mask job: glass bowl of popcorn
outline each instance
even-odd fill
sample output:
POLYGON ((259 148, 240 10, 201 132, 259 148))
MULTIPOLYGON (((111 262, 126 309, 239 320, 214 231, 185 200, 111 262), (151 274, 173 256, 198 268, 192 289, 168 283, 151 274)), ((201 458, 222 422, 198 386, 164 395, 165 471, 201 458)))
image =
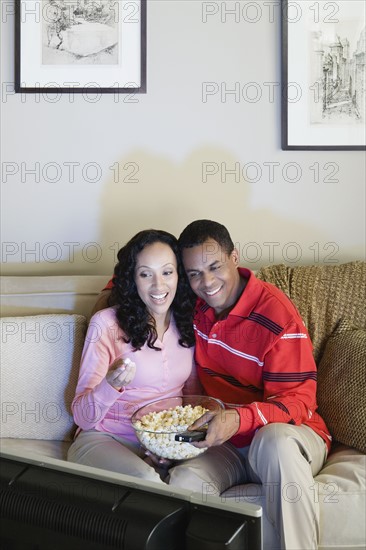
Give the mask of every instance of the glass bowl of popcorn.
POLYGON ((184 460, 193 458, 205 452, 208 448, 198 448, 190 443, 204 439, 207 425, 194 432, 187 431, 188 427, 201 417, 206 412, 218 412, 224 409, 224 404, 218 399, 207 396, 186 395, 179 397, 172 397, 156 400, 138 409, 133 415, 131 421, 137 436, 143 447, 158 456, 172 460, 184 460))

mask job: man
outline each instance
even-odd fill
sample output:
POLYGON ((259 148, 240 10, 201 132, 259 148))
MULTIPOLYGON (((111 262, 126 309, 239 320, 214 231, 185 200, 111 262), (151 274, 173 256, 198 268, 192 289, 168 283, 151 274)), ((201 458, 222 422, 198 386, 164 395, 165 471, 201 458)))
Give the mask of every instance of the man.
POLYGON ((212 468, 200 468, 200 457, 174 467, 169 483, 212 493, 212 486, 216 484, 217 494, 238 483, 262 483, 266 499, 266 514, 277 535, 277 549, 304 550, 318 549, 319 511, 315 496, 313 478, 322 467, 330 447, 331 437, 324 422, 316 412, 316 367, 312 353, 312 346, 306 329, 296 308, 283 292, 272 285, 258 280, 250 270, 239 267, 239 255, 226 228, 217 222, 206 220, 197 220, 188 225, 179 237, 179 244, 185 269, 192 289, 198 298, 195 312, 196 360, 199 377, 206 393, 225 402, 227 406, 225 411, 215 416, 208 413, 191 428, 195 429, 208 422, 207 434, 204 441, 195 443, 196 447, 212 447, 212 468))
POLYGON ((183 262, 192 289, 198 297, 195 316, 196 358, 199 377, 207 394, 236 405, 213 418, 207 413, 192 429, 209 422, 205 440, 194 445, 202 447, 220 445, 229 440, 238 448, 244 460, 246 475, 245 482, 262 482, 266 496, 266 512, 277 533, 280 548, 306 550, 317 548, 319 519, 312 478, 321 469, 330 446, 331 437, 324 422, 316 412, 316 367, 312 353, 312 346, 306 329, 295 307, 282 291, 274 286, 259 280, 247 269, 239 268, 239 255, 226 228, 217 222, 198 219, 186 227, 179 238, 183 262))

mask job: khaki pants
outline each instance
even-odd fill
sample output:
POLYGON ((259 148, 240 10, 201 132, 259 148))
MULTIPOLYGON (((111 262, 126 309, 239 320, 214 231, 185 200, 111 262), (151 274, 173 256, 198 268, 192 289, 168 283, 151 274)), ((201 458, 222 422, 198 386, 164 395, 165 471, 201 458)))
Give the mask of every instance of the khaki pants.
POLYGON ((187 488, 202 493, 203 503, 207 495, 220 494, 231 486, 230 497, 235 497, 235 491, 239 492, 236 500, 240 500, 240 484, 249 483, 261 483, 265 497, 265 512, 277 535, 277 543, 267 549, 306 550, 317 549, 319 537, 319 505, 317 501, 313 478, 323 466, 327 455, 326 445, 322 438, 306 426, 296 426, 278 423, 273 423, 258 430, 250 446, 237 450, 224 446, 213 448, 203 455, 170 469, 170 484, 187 488), (201 462, 205 457, 206 465, 201 462))
POLYGON ((209 449, 197 459, 179 462, 172 466, 169 471, 162 469, 157 469, 145 462, 145 451, 138 442, 134 443, 115 435, 94 430, 81 431, 68 450, 68 461, 100 468, 153 481, 163 483, 162 479, 168 484, 172 478, 176 481, 175 486, 196 490, 197 484, 202 485, 206 479, 208 484, 215 480, 219 470, 223 484, 226 488, 242 480, 242 471, 243 461, 237 449, 228 443, 218 447, 214 447, 209 449), (192 476, 191 463, 199 468, 199 476, 192 476), (175 477, 174 472, 177 467, 180 473, 175 477), (185 479, 187 476, 188 486, 185 479))
POLYGON ((81 431, 70 447, 68 453, 67 460, 89 466, 105 469, 111 471, 133 476, 151 481, 162 483, 159 473, 152 467, 144 461, 144 451, 138 443, 134 443, 120 437, 107 433, 94 430, 81 431))

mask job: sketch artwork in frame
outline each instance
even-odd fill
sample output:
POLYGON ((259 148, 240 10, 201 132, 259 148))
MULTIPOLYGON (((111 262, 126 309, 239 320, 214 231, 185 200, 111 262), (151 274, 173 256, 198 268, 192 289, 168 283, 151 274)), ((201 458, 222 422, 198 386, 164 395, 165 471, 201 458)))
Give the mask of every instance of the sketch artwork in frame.
POLYGON ((73 93, 77 92, 116 93, 146 93, 146 0, 16 0, 15 35, 15 91, 19 93, 73 93))
POLYGON ((282 150, 366 150, 366 36, 365 21, 366 5, 363 0, 338 0, 298 1, 282 0, 282 150))

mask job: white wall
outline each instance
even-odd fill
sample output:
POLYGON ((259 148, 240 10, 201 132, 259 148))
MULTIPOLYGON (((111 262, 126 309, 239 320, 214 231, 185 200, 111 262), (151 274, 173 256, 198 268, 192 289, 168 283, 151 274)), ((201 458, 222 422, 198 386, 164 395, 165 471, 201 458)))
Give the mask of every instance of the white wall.
MULTIPOLYGON (((138 230, 154 226, 179 234, 186 224, 197 218, 211 218, 226 224, 241 251, 241 263, 254 268, 273 262, 300 263, 343 261, 365 258, 365 153, 356 151, 282 151, 280 147, 280 11, 275 1, 274 22, 270 22, 268 2, 254 1, 261 16, 255 24, 229 16, 222 22, 222 3, 217 1, 218 13, 202 21, 203 2, 195 0, 148 0, 147 94, 135 96, 133 103, 124 101, 126 96, 103 95, 94 103, 77 94, 71 100, 67 94, 54 104, 45 96, 4 94, 1 103, 2 125, 2 163, 19 171, 1 184, 1 227, 3 274, 106 274, 112 271, 117 249, 138 230), (202 99, 202 89, 208 81, 220 90, 233 89, 238 81, 242 94, 237 103, 233 94, 220 97, 220 93, 202 99), (26 171, 37 164, 47 175, 39 183, 26 171), (48 163, 58 163, 61 179, 50 183, 56 172, 47 169, 48 163), (240 179, 229 173, 224 181, 222 164, 228 169, 240 168, 240 179), (91 167, 84 177, 88 163, 97 163, 101 176, 94 182, 89 181, 97 174, 91 167), (68 164, 77 161, 75 181, 71 181, 68 164), (204 164, 219 172, 203 179, 204 164), (116 183, 111 167, 119 162, 120 176, 116 183), (277 163, 272 181, 268 163, 277 163), (255 89, 262 94, 257 102, 251 101, 255 89), (255 181, 254 166, 261 169, 259 180, 255 181), (316 165, 319 169, 319 182, 315 176, 316 165), (270 86, 274 91, 274 98, 270 98, 270 86), (251 166, 245 177, 241 173, 251 166)), ((13 2, 2 0, 2 52, 1 56, 3 92, 14 79, 14 17, 4 15, 13 2)), ((254 12, 248 12, 248 18, 254 18, 254 12)), ((236 2, 225 2, 232 8, 236 2)))

